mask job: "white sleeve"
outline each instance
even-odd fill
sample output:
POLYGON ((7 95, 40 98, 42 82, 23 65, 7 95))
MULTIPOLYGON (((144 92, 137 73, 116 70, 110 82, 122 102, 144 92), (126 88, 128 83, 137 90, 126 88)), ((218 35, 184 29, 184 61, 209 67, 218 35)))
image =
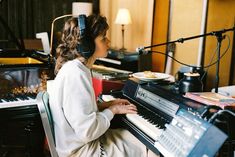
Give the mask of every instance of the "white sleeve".
POLYGON ((84 74, 73 72, 66 76, 64 81, 63 98, 63 108, 64 114, 69 124, 70 124, 80 141, 87 143, 96 139, 106 132, 110 125, 110 121, 113 117, 113 113, 109 109, 105 109, 103 112, 99 112, 95 109, 94 105, 96 105, 92 99, 92 93, 91 95, 92 88, 91 84, 84 74))

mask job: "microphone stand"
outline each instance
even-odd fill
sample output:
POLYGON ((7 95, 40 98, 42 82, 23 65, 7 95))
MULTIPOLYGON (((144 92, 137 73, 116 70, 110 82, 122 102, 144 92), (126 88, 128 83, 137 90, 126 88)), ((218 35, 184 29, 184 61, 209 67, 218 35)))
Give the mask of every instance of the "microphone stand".
POLYGON ((220 30, 218 31, 212 31, 212 32, 200 35, 193 36, 185 38, 180 38, 176 40, 163 43, 153 45, 144 47, 141 49, 144 49, 160 46, 178 42, 179 43, 183 43, 185 41, 194 39, 207 36, 216 36, 217 40, 217 47, 218 45, 217 56, 218 62, 216 64, 216 73, 215 88, 215 92, 218 93, 219 77, 219 73, 220 57, 220 50, 222 41, 224 38, 225 37, 221 34, 228 32, 229 31, 235 31, 235 27, 232 27, 232 28, 220 30))

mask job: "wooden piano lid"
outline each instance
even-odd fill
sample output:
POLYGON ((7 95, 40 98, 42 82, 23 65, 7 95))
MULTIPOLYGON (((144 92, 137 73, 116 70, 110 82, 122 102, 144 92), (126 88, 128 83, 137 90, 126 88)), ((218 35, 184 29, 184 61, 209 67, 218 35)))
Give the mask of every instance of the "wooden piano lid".
POLYGON ((7 58, 3 57, 5 58, 0 58, 0 65, 18 65, 22 64, 20 65, 24 64, 22 65, 29 64, 42 64, 44 63, 36 59, 29 57, 19 57, 7 58))

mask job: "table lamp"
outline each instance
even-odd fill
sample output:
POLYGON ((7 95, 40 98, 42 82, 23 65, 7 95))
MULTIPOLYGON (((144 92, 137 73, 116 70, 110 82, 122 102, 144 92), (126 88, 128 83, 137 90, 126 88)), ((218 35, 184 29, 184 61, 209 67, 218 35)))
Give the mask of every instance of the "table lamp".
POLYGON ((121 24, 122 28, 122 47, 123 48, 119 49, 123 51, 126 50, 124 46, 124 25, 127 25, 132 23, 130 14, 129 10, 124 8, 120 8, 118 11, 115 22, 117 24, 121 24))

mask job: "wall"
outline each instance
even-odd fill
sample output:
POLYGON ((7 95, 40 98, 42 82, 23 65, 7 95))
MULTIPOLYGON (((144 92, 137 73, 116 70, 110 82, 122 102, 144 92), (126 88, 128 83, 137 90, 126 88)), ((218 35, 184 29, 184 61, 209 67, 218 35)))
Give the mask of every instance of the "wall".
MULTIPOLYGON (((183 38, 192 36, 200 34, 200 30, 202 13, 202 4, 203 6, 202 0, 172 0, 172 20, 170 26, 171 24, 171 34, 169 38, 170 41, 178 39, 183 37, 183 38)), ((199 39, 193 39, 195 40, 191 40, 185 41, 182 45, 181 43, 177 43, 175 52, 174 57, 183 62, 184 63, 192 65, 196 65, 197 61, 198 48, 199 44, 199 39)), ((181 66, 181 65, 176 62, 173 62, 173 65, 172 74, 174 74, 178 71, 181 66)))
POLYGON ((153 7, 154 1, 155 0, 100 0, 100 13, 107 17, 108 22, 110 26, 110 27, 109 31, 107 35, 111 40, 111 45, 113 48, 120 49, 122 45, 120 44, 122 43, 121 26, 114 23, 117 13, 119 8, 127 8, 130 12, 132 20, 132 24, 128 25, 125 26, 125 32, 124 43, 125 47, 128 50, 133 52, 139 46, 151 45, 152 31, 153 7))
MULTIPOLYGON (((207 32, 209 32, 226 28, 230 28, 234 26, 235 14, 235 1, 233 0, 214 0, 209 2, 208 15, 208 19, 207 32)), ((230 70, 231 66, 235 66, 231 64, 231 58, 233 43, 233 37, 234 33, 232 32, 228 32, 226 33, 230 38, 231 42, 230 43, 230 47, 228 51, 225 56, 221 59, 220 64, 220 79, 219 86, 224 86, 228 85, 229 81, 230 70)), ((216 47, 216 41, 217 41, 215 37, 209 37, 206 39, 205 58, 205 62, 204 60, 205 65, 209 64, 211 56, 212 56, 214 51, 216 47)), ((207 88, 210 89, 214 87, 215 73, 215 66, 213 66, 208 70, 207 88)), ((224 52, 228 45, 228 40, 226 39, 222 41, 221 54, 224 52)))
MULTIPOLYGON (((152 42, 153 46, 155 44, 163 43, 167 42, 168 34, 168 27, 169 13, 170 15, 169 8, 170 4, 169 0, 155 0, 154 11, 154 20, 153 29, 152 42)), ((152 55, 152 71, 164 72, 165 60, 165 55, 154 53, 152 55)), ((157 51, 165 53, 166 51, 166 46, 159 46, 161 47, 156 47, 152 48, 153 51, 157 51)))
MULTIPOLYGON (((0 1, 0 16, 7 24, 17 38, 30 39, 34 39, 36 33, 41 32, 46 32, 50 33, 51 25, 53 19, 59 16, 67 14, 71 14, 72 10, 72 2, 85 1, 83 0, 71 0, 69 1, 59 0, 5 0, 0 1)), ((0 48, 10 47, 12 48, 16 46, 13 44, 12 39, 9 34, 9 32, 5 29, 0 20, 0 30, 2 30, 0 34, 0 48), (9 42, 6 44, 5 40, 9 40, 11 42, 9 45, 9 42)), ((54 32, 61 31, 64 23, 68 18, 63 19, 59 20, 55 23, 54 32)), ((88 2, 93 2, 93 12, 99 12, 98 3, 99 5, 99 0, 85 0, 88 2)))
MULTIPOLYGON (((167 41, 165 28, 167 27, 166 16, 171 15, 170 18, 168 37, 168 41, 176 40, 182 37, 188 37, 201 34, 200 33, 202 18, 203 0, 169 0, 164 2, 160 0, 155 0, 160 3, 155 8, 154 16, 159 18, 155 18, 153 29, 154 27, 153 42, 155 44, 167 41), (168 9, 168 12, 162 9, 167 9, 166 2, 170 3, 171 10, 168 9), (160 30, 155 31, 156 27, 160 30)), ((234 26, 235 14, 235 0, 209 0, 208 8, 208 12, 206 32, 216 31, 225 28, 230 28, 234 26)), ((194 40, 185 41, 183 44, 179 43, 176 45, 176 49, 174 55, 175 58, 185 63, 192 65, 196 65, 197 63, 199 39, 192 39, 194 40)), ((230 65, 231 61, 232 48, 233 40, 233 32, 225 33, 230 36, 231 41, 230 43, 231 45, 228 51, 221 61, 220 68, 220 82, 219 86, 224 86, 229 84, 230 67, 235 65, 230 65)), ((207 36, 205 41, 204 62, 205 65, 209 64, 210 61, 216 47, 216 37, 207 36)), ((160 55, 153 54, 153 70, 162 72, 164 71, 165 57, 161 57, 160 55)), ((209 67, 208 73, 206 89, 209 90, 214 87, 215 73, 215 66, 209 67)), ((172 75, 176 74, 179 69, 181 65, 173 61, 172 75)), ((228 44, 228 40, 226 39, 222 42, 221 53, 223 53, 226 48, 228 44)), ((159 51, 166 52, 164 47, 159 49, 159 51)))

